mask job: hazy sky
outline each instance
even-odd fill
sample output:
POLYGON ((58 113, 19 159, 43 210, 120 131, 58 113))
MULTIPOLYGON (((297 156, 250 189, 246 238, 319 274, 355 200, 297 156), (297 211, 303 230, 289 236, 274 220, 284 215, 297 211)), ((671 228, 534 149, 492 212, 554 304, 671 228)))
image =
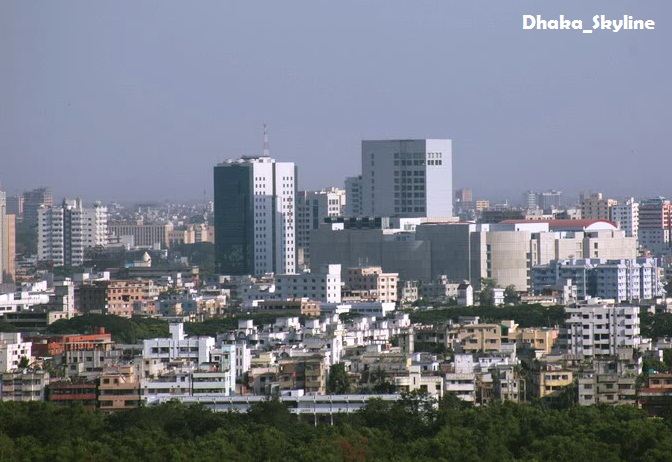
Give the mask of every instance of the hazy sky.
POLYGON ((63 196, 108 200, 198 199, 212 196, 212 166, 226 159, 262 153, 262 123, 269 125, 271 153, 276 159, 297 162, 301 189, 342 186, 344 177, 359 174, 361 139, 432 137, 453 139, 454 187, 471 187, 477 196, 517 197, 525 189, 601 190, 612 195, 672 195, 670 135, 672 131, 672 2, 666 0, 452 0, 158 1, 57 1, 5 0, 0 3, 0 180, 10 194, 44 185, 52 188, 57 199, 63 196), (598 31, 589 36, 578 31, 522 31, 522 14, 583 19, 587 29, 596 13, 619 18, 626 14, 657 22, 654 31, 598 31))

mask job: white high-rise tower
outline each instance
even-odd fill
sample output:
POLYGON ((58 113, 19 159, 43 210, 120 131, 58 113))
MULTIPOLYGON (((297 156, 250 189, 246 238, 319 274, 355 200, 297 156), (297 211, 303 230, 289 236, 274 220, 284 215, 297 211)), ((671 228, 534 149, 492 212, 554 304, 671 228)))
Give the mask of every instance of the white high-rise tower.
POLYGON ((235 160, 228 160, 214 167, 215 256, 217 271, 221 274, 243 275, 247 274, 260 275, 267 273, 290 274, 296 272, 296 213, 295 208, 297 171, 293 162, 276 162, 270 155, 267 136, 264 128, 264 144, 263 155, 258 157, 245 157, 235 160))
POLYGON ((78 198, 73 201, 63 200, 62 205, 57 207, 41 206, 38 210, 38 259, 45 261, 51 261, 56 266, 68 265, 75 266, 82 265, 84 261, 84 252, 86 248, 90 248, 107 245, 107 208, 97 201, 92 208, 84 208, 82 200, 78 198))
POLYGON ((452 185, 452 141, 448 139, 418 139, 416 140, 402 140, 362 141, 362 214, 372 216, 431 217, 451 217, 453 196, 452 185))

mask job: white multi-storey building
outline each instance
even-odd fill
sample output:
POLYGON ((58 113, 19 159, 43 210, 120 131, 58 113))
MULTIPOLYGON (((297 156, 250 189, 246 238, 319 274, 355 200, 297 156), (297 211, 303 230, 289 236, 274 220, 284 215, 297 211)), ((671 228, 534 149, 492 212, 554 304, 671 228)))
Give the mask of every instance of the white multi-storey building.
POLYGON ((19 368, 20 360, 25 357, 29 362, 31 361, 32 347, 32 342, 24 342, 21 333, 0 333, 0 373, 11 372, 19 368))
POLYGON ((346 202, 345 190, 333 188, 316 191, 301 191, 297 194, 296 203, 297 220, 296 221, 296 242, 298 267, 304 269, 309 267, 310 257, 310 239, 311 231, 319 228, 320 224, 324 223, 325 217, 334 217, 343 216, 346 202))
POLYGON ((199 364, 210 362, 210 354, 215 346, 215 339, 211 337, 185 337, 183 323, 175 323, 170 325, 171 338, 161 338, 147 339, 143 341, 143 358, 147 360, 158 359, 166 363, 171 361, 180 360, 190 361, 198 365, 199 364))
POLYGON ((614 355, 618 354, 618 349, 626 347, 638 348, 641 343, 639 313, 639 307, 631 306, 585 305, 587 306, 567 307, 565 311, 569 317, 560 333, 559 346, 572 354, 588 356, 614 355))
POLYGON ((94 207, 90 209, 83 207, 82 199, 78 198, 73 201, 64 200, 60 207, 41 206, 38 210, 38 259, 45 261, 52 261, 55 266, 69 265, 74 266, 82 265, 84 261, 84 249, 107 245, 108 236, 107 225, 107 209, 99 202, 94 203, 94 207))
POLYGON ((620 229, 624 230, 626 234, 626 237, 638 237, 639 221, 639 203, 635 202, 634 198, 630 198, 623 203, 612 205, 610 211, 610 220, 619 224, 620 229))
POLYGON ((215 256, 218 273, 235 275, 277 273, 287 274, 296 272, 296 219, 295 210, 296 188, 296 169, 293 162, 277 162, 267 155, 258 157, 246 157, 236 160, 229 160, 216 166, 214 171, 215 187, 215 256))
POLYGON ((333 265, 326 265, 320 272, 283 275, 276 275, 275 289, 275 293, 273 298, 281 300, 307 298, 328 303, 341 303, 341 265, 335 264, 333 265))
POLYGON ((663 283, 659 276, 659 267, 656 259, 650 258, 639 258, 637 259, 620 259, 616 260, 592 259, 552 260, 548 265, 539 265, 532 268, 532 287, 535 294, 539 294, 545 289, 558 287, 565 284, 567 280, 571 280, 571 284, 576 287, 576 293, 579 298, 590 297, 597 297, 605 299, 612 299, 619 302, 626 301, 651 299, 664 294, 663 283))
POLYGON ((452 141, 448 139, 419 139, 417 140, 402 140, 362 141, 362 209, 364 215, 375 216, 428 217, 452 217, 453 192, 452 187, 452 141))

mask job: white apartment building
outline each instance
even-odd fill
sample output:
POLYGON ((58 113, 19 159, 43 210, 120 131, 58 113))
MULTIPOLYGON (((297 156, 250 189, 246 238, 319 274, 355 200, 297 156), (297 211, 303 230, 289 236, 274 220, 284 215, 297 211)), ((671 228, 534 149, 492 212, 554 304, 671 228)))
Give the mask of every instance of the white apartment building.
POLYGON ((418 139, 414 140, 362 140, 362 207, 363 215, 374 216, 432 217, 451 217, 453 197, 452 184, 452 141, 448 139, 418 139))
POLYGON ((12 372, 17 369, 22 358, 25 357, 31 362, 32 346, 32 342, 24 342, 21 333, 4 333, 0 333, 0 373, 12 372))
POLYGON ((639 222, 639 203, 635 202, 634 198, 630 198, 623 203, 612 205, 610 209, 610 220, 617 223, 621 229, 625 231, 627 237, 631 237, 638 238, 639 222))
POLYGON ((572 354, 588 356, 614 355, 618 354, 618 349, 623 347, 638 348, 641 343, 639 314, 640 308, 636 306, 587 305, 564 308, 569 317, 565 324, 565 328, 561 329, 558 345, 572 354))
POLYGON ((297 171, 293 162, 278 162, 267 155, 257 157, 245 157, 235 160, 228 160, 215 166, 215 257, 218 272, 222 274, 242 275, 247 274, 262 275, 268 273, 292 274, 296 272, 296 179, 297 171))
POLYGON ((47 304, 50 300, 50 292, 35 292, 19 291, 21 292, 0 294, 0 315, 10 312, 12 313, 31 310, 33 306, 47 304))
POLYGON ((476 399, 476 380, 475 367, 473 355, 469 354, 454 354, 454 372, 445 374, 444 383, 444 392, 454 394, 461 399, 468 402, 474 403, 476 399))
POLYGON ((182 323, 170 323, 170 327, 171 338, 161 338, 147 339, 143 341, 143 358, 147 360, 158 359, 166 363, 177 360, 181 360, 190 361, 199 364, 210 362, 210 354, 215 346, 215 339, 211 337, 191 337, 187 338, 184 333, 184 327, 182 323))
POLYGON ((328 315, 331 314, 354 313, 359 315, 380 318, 384 317, 394 312, 396 308, 395 303, 389 302, 357 302, 359 303, 336 304, 324 303, 320 305, 321 312, 328 315))
POLYGON ((343 216, 345 211, 346 195, 344 190, 335 188, 330 188, 317 191, 299 191, 296 198, 296 243, 298 268, 303 269, 309 268, 310 260, 310 240, 311 230, 318 229, 326 217, 334 217, 343 216))
POLYGON ((225 370, 219 370, 215 367, 187 365, 189 366, 178 367, 165 371, 157 377, 144 379, 140 383, 140 392, 145 402, 151 404, 163 399, 180 399, 186 397, 207 397, 230 396, 235 395, 235 374, 231 369, 225 370))
POLYGON ((639 258, 637 259, 620 259, 616 260, 596 259, 553 260, 547 265, 540 265, 532 268, 532 285, 534 293, 538 295, 545 289, 558 287, 565 284, 566 280, 571 280, 571 285, 576 286, 576 293, 579 298, 596 297, 618 301, 644 300, 651 299, 664 294, 663 283, 660 279, 657 260, 652 258, 639 258))
POLYGON ((341 303, 341 265, 325 265, 320 272, 312 273, 290 274, 280 274, 275 276, 275 292, 271 299, 282 300, 307 298, 313 300, 329 303, 341 303))
POLYGON ((82 200, 78 198, 73 201, 64 200, 60 207, 41 206, 38 210, 38 259, 44 261, 52 261, 55 266, 61 266, 65 265, 78 266, 84 264, 84 249, 107 245, 108 232, 107 225, 107 209, 99 202, 94 203, 94 208, 84 208, 82 200))

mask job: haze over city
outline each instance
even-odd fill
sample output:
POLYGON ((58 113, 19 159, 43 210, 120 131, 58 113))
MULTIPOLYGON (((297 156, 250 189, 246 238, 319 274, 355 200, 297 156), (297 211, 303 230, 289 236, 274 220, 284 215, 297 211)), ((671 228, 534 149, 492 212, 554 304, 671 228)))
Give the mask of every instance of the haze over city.
POLYGON ((3 2, 0 6, 0 55, 6 71, 0 74, 0 180, 10 195, 42 185, 52 187, 55 198, 81 196, 89 200, 195 200, 212 198, 212 166, 226 159, 262 153, 262 124, 268 123, 272 157, 299 165, 299 188, 342 187, 344 178, 361 172, 361 139, 452 138, 455 188, 470 187, 477 196, 518 198, 525 189, 600 190, 612 195, 668 195, 667 173, 672 165, 667 136, 672 118, 672 53, 671 4, 665 1, 555 2, 519 1, 380 1, 346 2, 309 1, 230 3, 209 1, 188 4, 174 1, 93 3, 84 1, 3 2), (589 20, 594 14, 620 15, 624 13, 656 20, 656 30, 585 35, 552 31, 526 31, 521 28, 521 14, 565 15, 589 20))

